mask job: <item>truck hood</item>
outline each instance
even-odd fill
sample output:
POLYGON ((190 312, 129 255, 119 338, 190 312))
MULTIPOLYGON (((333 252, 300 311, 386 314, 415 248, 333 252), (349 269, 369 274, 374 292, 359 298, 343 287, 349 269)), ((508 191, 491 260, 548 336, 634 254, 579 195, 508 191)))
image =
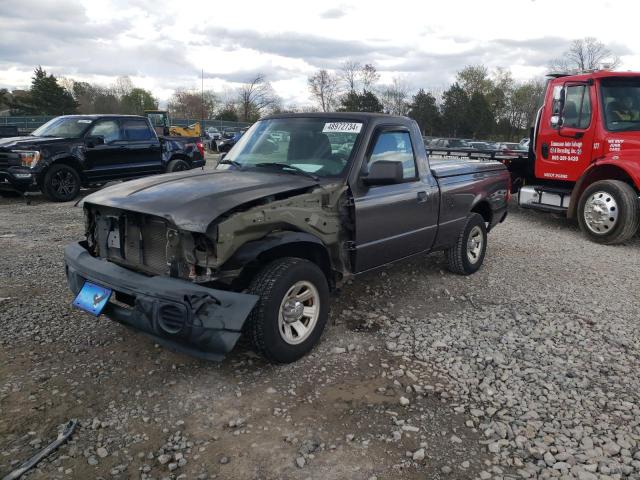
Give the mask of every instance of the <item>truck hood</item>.
POLYGON ((19 136, 21 137, 16 137, 0 138, 0 150, 22 149, 29 148, 38 148, 39 146, 48 145, 61 142, 67 142, 71 140, 69 139, 54 137, 19 136))
POLYGON ((443 178, 447 177, 492 171, 502 171, 507 168, 501 163, 496 161, 474 160, 461 160, 439 159, 435 160, 431 158, 429 160, 432 173, 437 178, 443 178))
POLYGON ((86 197, 84 203, 100 206, 104 206, 146 214, 164 218, 180 229, 204 233, 212 222, 224 213, 251 202, 275 195, 303 193, 319 183, 307 177, 284 173, 227 170, 196 172, 192 171, 158 175, 121 183, 105 188, 86 197))

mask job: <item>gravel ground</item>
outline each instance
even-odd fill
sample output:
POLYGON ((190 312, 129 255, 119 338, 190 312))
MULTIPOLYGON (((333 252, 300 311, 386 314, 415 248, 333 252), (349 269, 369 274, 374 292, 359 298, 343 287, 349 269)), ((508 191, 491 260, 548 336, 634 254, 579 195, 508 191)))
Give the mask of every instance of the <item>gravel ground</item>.
POLYGON ((34 194, 30 206, 20 199, 0 199, 0 475, 6 474, 55 438, 58 430, 71 417, 81 421, 71 440, 27 474, 27 478, 148 478, 419 479, 562 478, 597 479, 640 478, 640 399, 638 308, 639 240, 616 248, 589 243, 567 220, 512 208, 508 220, 491 233, 485 266, 471 278, 448 274, 442 255, 421 256, 363 277, 345 287, 334 300, 329 326, 315 352, 291 366, 269 366, 242 343, 223 363, 206 363, 156 346, 152 340, 104 318, 95 319, 71 309, 61 256, 63 245, 82 236, 81 210, 69 204, 51 204, 34 194))

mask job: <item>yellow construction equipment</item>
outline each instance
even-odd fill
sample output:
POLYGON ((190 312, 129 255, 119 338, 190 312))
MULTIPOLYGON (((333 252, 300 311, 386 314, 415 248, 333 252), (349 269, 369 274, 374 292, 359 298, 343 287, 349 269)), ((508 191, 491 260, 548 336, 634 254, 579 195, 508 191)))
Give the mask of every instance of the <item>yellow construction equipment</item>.
POLYGON ((195 123, 186 127, 176 126, 171 126, 167 111, 159 110, 145 110, 145 116, 150 120, 153 127, 158 135, 192 137, 200 137, 202 132, 200 122, 195 123))

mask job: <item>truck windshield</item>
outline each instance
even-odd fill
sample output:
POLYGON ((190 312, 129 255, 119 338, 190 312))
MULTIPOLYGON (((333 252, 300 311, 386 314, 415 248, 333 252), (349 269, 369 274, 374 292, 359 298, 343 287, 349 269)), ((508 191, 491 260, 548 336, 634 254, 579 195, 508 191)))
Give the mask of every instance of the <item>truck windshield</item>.
POLYGON ((225 158, 225 163, 218 168, 255 168, 278 164, 291 166, 291 170, 300 170, 321 177, 334 177, 342 175, 350 159, 354 146, 362 128, 362 123, 335 119, 306 117, 287 118, 262 120, 254 124, 240 139, 225 158))
POLYGON ((610 131, 619 131, 640 130, 640 79, 605 79, 602 83, 601 91, 605 115, 606 128, 610 131))
POLYGON ((58 117, 51 120, 33 131, 31 135, 35 136, 44 137, 78 138, 86 131, 88 127, 92 124, 93 120, 85 118, 73 117, 58 117))

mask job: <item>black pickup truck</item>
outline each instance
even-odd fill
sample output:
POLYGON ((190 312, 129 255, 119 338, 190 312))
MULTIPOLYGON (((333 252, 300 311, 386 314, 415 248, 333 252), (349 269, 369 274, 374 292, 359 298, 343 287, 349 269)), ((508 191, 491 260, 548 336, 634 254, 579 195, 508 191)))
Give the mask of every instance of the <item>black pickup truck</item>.
POLYGON ((346 279, 410 256, 444 250, 451 272, 470 275, 482 266, 487 244, 487 232, 506 218, 510 177, 504 165, 491 161, 429 161, 416 122, 405 117, 356 113, 273 115, 256 122, 219 164, 216 170, 178 173, 131 181, 104 189, 85 198, 86 238, 65 248, 66 273, 76 306, 97 316, 101 313, 154 337, 157 342, 204 358, 218 359, 231 350, 244 330, 259 351, 274 362, 292 362, 308 352, 318 341, 327 320, 330 291, 337 289, 346 279))
POLYGON ((30 190, 41 190, 51 201, 70 201, 77 196, 81 187, 161 173, 185 170, 203 166, 205 162, 203 145, 197 139, 158 137, 146 117, 117 115, 73 115, 57 117, 35 130, 31 135, 0 139, 0 194, 13 194, 30 190))

